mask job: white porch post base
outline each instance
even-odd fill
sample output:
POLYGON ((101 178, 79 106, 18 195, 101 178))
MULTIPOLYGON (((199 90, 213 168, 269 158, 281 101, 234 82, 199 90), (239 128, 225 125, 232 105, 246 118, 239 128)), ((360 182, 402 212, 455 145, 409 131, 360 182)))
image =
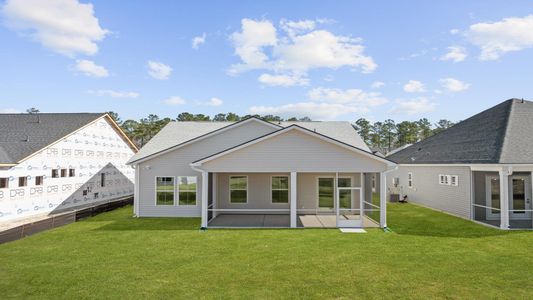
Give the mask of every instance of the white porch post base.
POLYGON ((296 228, 297 226, 297 173, 295 172, 291 172, 290 179, 290 227, 292 228, 296 228))
POLYGON ((202 185, 201 194, 202 192, 201 199, 201 227, 203 228, 207 228, 208 222, 208 172, 204 171, 202 171, 202 185))
POLYGON ((507 168, 503 168, 503 169, 499 171, 500 185, 500 229, 509 229, 509 178, 510 172, 507 168))
POLYGON ((386 228, 387 226, 387 221, 386 208, 387 202, 386 197, 387 199, 386 190, 387 192, 386 173, 381 171, 380 176, 380 182, 379 180, 380 188, 380 227, 382 228, 386 228))

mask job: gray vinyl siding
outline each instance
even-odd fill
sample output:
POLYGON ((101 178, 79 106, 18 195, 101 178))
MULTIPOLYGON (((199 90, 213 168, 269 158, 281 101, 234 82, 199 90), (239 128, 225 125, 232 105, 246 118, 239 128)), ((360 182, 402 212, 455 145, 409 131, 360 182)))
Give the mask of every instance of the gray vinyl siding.
POLYGON ((249 123, 221 132, 206 139, 201 140, 170 152, 160 155, 136 165, 140 173, 138 193, 136 196, 136 201, 138 205, 139 216, 145 217, 200 216, 201 194, 201 184, 202 186, 201 174, 190 167, 191 162, 221 151, 254 138, 267 134, 275 130, 275 128, 259 122, 249 122, 249 123), (197 205, 193 207, 187 206, 159 206, 155 205, 155 176, 175 176, 197 176, 197 194, 196 201, 197 205))
POLYGON ((302 172, 334 172, 338 171, 353 172, 380 172, 386 170, 386 164, 363 154, 355 152, 294 129, 229 153, 204 163, 201 168, 208 171, 231 172, 289 172, 293 171, 302 172))
POLYGON ((397 170, 392 172, 387 175, 387 185, 389 194, 394 188, 392 183, 394 177, 399 177, 399 188, 402 194, 408 196, 408 201, 416 203, 459 216, 470 219, 471 215, 471 173, 469 167, 453 166, 436 166, 399 166, 397 170), (439 184, 439 174, 448 175, 458 175, 458 186, 442 185, 439 184), (408 176, 409 171, 413 173, 413 188, 409 188, 407 184, 408 176))
MULTIPOLYGON (((271 203, 271 176, 281 175, 290 177, 290 173, 216 173, 217 183, 217 188, 216 207, 222 209, 290 209, 290 204, 271 203), (245 204, 240 204, 230 203, 229 198, 229 177, 236 175, 243 175, 248 177, 248 202, 245 204)), ((329 177, 334 178, 336 173, 297 173, 297 209, 306 209, 305 213, 315 213, 318 209, 318 177, 329 177)), ((353 187, 361 187, 361 176, 357 173, 338 173, 339 177, 347 177, 351 178, 353 187)), ((359 203, 360 196, 358 191, 354 191, 352 196, 353 208, 359 208, 359 203)), ((289 198, 291 187, 289 184, 289 198)), ((273 212, 276 213, 289 213, 288 212, 273 212)))

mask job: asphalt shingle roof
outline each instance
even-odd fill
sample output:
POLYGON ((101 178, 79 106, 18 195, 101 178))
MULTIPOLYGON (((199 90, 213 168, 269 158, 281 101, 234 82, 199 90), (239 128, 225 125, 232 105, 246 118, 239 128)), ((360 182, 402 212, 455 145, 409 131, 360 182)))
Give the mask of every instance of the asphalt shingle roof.
POLYGON ((21 160, 53 143, 95 120, 103 116, 105 113, 39 113, 37 114, 0 114, 0 164, 16 164, 21 160))
MULTIPOLYGON (((129 162, 134 162, 148 157, 186 142, 235 123, 236 122, 170 122, 131 158, 129 162)), ((285 127, 295 124, 310 130, 314 131, 355 147, 359 148, 365 151, 370 152, 369 148, 362 140, 353 127, 349 122, 339 121, 334 121, 330 122, 288 122, 272 123, 285 127)))
POLYGON ((465 120, 438 134, 386 157, 399 164, 459 164, 463 163, 474 164, 505 163, 533 163, 533 102, 516 99, 510 99, 465 120))

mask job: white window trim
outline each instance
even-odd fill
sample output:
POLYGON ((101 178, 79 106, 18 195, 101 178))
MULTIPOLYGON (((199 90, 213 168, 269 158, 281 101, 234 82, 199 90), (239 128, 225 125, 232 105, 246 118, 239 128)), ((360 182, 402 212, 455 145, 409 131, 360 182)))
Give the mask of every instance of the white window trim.
POLYGON ((459 176, 457 175, 450 175, 450 179, 449 182, 451 186, 459 186, 459 176), (452 178, 455 178, 455 183, 452 182, 452 178))
POLYGON ((291 186, 290 185, 290 176, 288 175, 281 174, 277 175, 271 175, 270 178, 270 198, 271 204, 276 205, 285 205, 289 204, 291 200, 290 197, 291 186), (282 203, 278 202, 274 203, 272 197, 272 191, 275 191, 273 190, 279 191, 277 190, 283 191, 287 190, 288 196, 288 202, 286 203, 282 203), (288 180, 288 188, 286 189, 273 189, 272 187, 273 177, 286 177, 288 180))
MULTIPOLYGON (((228 202, 232 205, 239 205, 248 204, 248 198, 249 192, 248 190, 249 186, 248 175, 244 175, 232 174, 234 175, 230 175, 228 179, 228 202), (246 202, 242 203, 235 203, 231 201, 231 190, 232 192, 231 185, 231 178, 234 177, 245 177, 246 179, 246 202)), ((243 189, 233 189, 236 190, 245 190, 243 189)))
POLYGON ((414 188, 413 179, 413 174, 412 172, 408 172, 407 175, 407 182, 408 188, 414 189, 412 188, 414 188))
POLYGON ((175 206, 176 202, 176 180, 175 176, 154 176, 154 205, 160 207, 166 207, 175 206), (157 178, 162 178, 165 177, 173 178, 173 184, 174 182, 173 191, 173 204, 171 205, 158 205, 157 202, 157 191, 158 193, 157 186, 157 178))
MULTIPOLYGON (((198 205, 198 191, 199 189, 198 176, 177 176, 177 180, 178 179, 175 183, 175 191, 176 189, 175 198, 175 204, 176 206, 185 207, 197 207, 198 205), (196 178, 196 188, 195 193, 196 191, 196 196, 195 205, 181 205, 179 202, 179 191, 180 193, 179 184, 179 178, 181 177, 192 177, 196 178)), ((188 190, 186 191, 190 191, 192 190, 188 190)))

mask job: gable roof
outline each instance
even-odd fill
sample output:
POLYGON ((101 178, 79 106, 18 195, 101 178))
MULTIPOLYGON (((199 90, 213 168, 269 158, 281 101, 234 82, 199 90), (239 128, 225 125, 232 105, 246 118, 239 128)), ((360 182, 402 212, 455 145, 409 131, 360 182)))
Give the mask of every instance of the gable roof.
MULTIPOLYGON (((108 115, 104 113, 40 113, 36 114, 0 114, 0 165, 4 165, 8 166, 15 165, 35 153, 65 137, 83 127, 103 117, 108 115)), ((126 140, 127 138, 113 121, 113 126, 117 128, 126 140)), ((132 149, 136 150, 135 146, 128 140, 132 149)), ((109 121, 112 118, 108 117, 109 121)))
POLYGON ((252 117, 236 122, 171 122, 167 125, 133 156, 128 163, 133 164, 179 148, 219 133, 221 132, 252 121, 257 121, 270 126, 277 130, 296 124, 301 127, 329 136, 369 152, 368 146, 362 140, 349 122, 283 122, 275 123, 266 121, 256 117, 252 117))
POLYGON ((436 135, 430 137, 407 148, 392 154, 388 158, 400 164, 484 164, 511 163, 533 163, 533 122, 533 102, 516 99, 510 99, 467 119, 436 135))
POLYGON ((395 163, 385 158, 383 158, 368 151, 346 143, 335 139, 317 132, 313 130, 308 129, 296 124, 292 124, 287 127, 259 137, 235 146, 213 154, 195 161, 190 164, 194 166, 199 166, 204 163, 238 150, 245 148, 249 146, 274 137, 289 131, 294 130, 299 130, 299 131, 310 135, 352 151, 356 152, 380 161, 392 166, 395 163))

